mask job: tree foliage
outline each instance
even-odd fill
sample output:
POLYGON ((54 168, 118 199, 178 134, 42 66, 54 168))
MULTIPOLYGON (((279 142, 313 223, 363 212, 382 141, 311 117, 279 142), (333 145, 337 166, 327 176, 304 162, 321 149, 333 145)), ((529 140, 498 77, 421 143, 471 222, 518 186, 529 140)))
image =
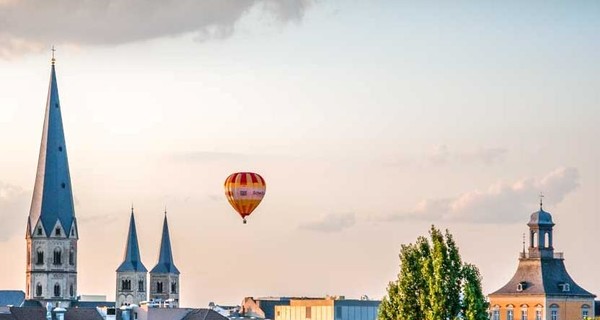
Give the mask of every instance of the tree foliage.
POLYGON ((444 233, 432 226, 429 232, 429 238, 419 237, 414 244, 402 245, 400 255, 400 271, 397 280, 388 283, 387 294, 380 306, 378 320, 451 320, 455 319, 482 320, 487 319, 487 305, 481 287, 481 277, 477 268, 470 264, 463 264, 456 244, 452 236, 448 231, 444 233))

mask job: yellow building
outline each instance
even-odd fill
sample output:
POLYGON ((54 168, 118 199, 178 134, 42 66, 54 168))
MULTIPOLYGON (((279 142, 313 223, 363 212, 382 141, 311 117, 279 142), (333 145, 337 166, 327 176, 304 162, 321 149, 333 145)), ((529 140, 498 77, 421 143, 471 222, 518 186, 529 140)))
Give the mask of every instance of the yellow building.
POLYGON ((328 298, 302 299, 291 299, 289 305, 285 306, 275 306, 275 320, 376 320, 378 308, 380 301, 368 300, 359 300, 347 299, 339 297, 326 297, 328 298))
POLYGON ((529 245, 528 252, 525 252, 525 243, 524 243, 517 270, 512 279, 500 289, 489 295, 491 320, 575 320, 594 317, 594 295, 580 287, 570 276, 565 268, 563 254, 554 251, 553 244, 553 224, 551 214, 543 210, 540 202, 540 210, 532 214, 528 224, 529 230, 529 245))

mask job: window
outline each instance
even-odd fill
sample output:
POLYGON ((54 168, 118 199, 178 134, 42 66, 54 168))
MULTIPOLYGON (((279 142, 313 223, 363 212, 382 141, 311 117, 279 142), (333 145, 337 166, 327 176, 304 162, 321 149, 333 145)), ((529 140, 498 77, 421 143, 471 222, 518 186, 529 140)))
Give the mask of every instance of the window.
POLYGON ((73 266, 75 264, 74 255, 74 250, 72 249, 70 249, 69 254, 69 265, 73 266))
POLYGON ((552 311, 551 309, 551 320, 558 320, 558 310, 553 309, 552 311))
POLYGON ((492 320, 500 320, 500 311, 498 309, 494 309, 492 315, 492 320))
POLYGON ((42 236, 43 234, 42 228, 40 226, 37 230, 37 235, 42 236))
POLYGON ((71 236, 75 236, 75 234, 74 229, 71 229, 71 236))
POLYGON ((309 319, 311 318, 311 307, 306 307, 306 318, 309 319))
POLYGON ((145 291, 144 285, 144 281, 143 280, 139 280, 138 283, 138 291, 143 292, 145 291))
POLYGON ((130 291, 131 289, 131 281, 129 280, 122 280, 121 287, 123 291, 130 291))
POLYGON ((53 262, 54 265, 62 265, 62 261, 61 250, 58 248, 57 247, 54 251, 53 262))
POLYGON ((36 297, 38 297, 42 296, 42 285, 38 283, 37 285, 36 283, 36 289, 35 293, 36 297))
POLYGON ((514 311, 512 308, 507 310, 507 320, 514 320, 514 311))
POLYGON ((58 226, 55 230, 55 236, 61 236, 61 230, 58 226))
POLYGON ((535 316, 535 320, 542 320, 542 311, 538 309, 537 311, 536 309, 535 316))
POLYGON ((518 292, 525 290, 527 287, 527 282, 523 281, 522 281, 518 283, 517 287, 517 291, 520 291, 518 292))
POLYGON ((581 313, 582 319, 587 319, 589 316, 589 309, 590 309, 589 305, 585 304, 580 308, 582 308, 581 313))
POLYGON ((177 286, 176 282, 172 282, 171 285, 171 293, 175 294, 176 292, 177 294, 177 286))
POLYGON ((157 282, 156 287, 156 292, 159 293, 163 293, 163 283, 161 282, 157 282))
POLYGON ((527 320, 528 318, 527 309, 525 308, 521 310, 521 320, 527 320))
POLYGON ((54 297, 60 297, 60 291, 61 293, 60 286, 58 283, 54 285, 54 297))
POLYGON ((44 254, 42 250, 38 248, 36 260, 36 265, 43 265, 44 263, 44 254))
POLYGON ((72 283, 69 288, 69 291, 70 297, 74 297, 74 288, 72 283))

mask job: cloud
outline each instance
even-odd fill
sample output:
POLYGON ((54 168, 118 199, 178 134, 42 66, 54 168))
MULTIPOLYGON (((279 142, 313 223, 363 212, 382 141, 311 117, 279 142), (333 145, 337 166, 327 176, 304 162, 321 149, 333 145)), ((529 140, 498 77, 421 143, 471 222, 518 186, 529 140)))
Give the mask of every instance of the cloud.
POLYGON ((0 224, 0 242, 8 240, 12 236, 19 231, 24 232, 26 227, 29 206, 31 198, 31 194, 19 187, 0 182, 0 220, 2 221, 0 224))
POLYGON ((345 213, 343 214, 329 214, 324 216, 318 220, 312 222, 306 223, 301 225, 300 228, 303 229, 321 232, 327 233, 338 232, 351 227, 355 225, 356 221, 355 214, 353 213, 345 213))
POLYGON ((0 56, 7 57, 45 48, 50 44, 75 45, 111 45, 185 34, 195 33, 198 40, 227 37, 232 34, 238 21, 249 13, 255 11, 268 15, 280 22, 299 21, 313 0, 0 0, 0 48, 0 56))
POLYGON ((579 186, 579 174, 576 168, 560 167, 540 178, 525 178, 512 183, 499 182, 490 186, 485 190, 476 190, 464 193, 456 197, 425 200, 417 204, 414 209, 407 212, 391 215, 381 218, 385 220, 407 220, 412 219, 427 220, 464 221, 478 223, 511 223, 522 222, 526 214, 532 212, 535 208, 535 200, 540 191, 545 195, 544 202, 549 205, 554 205, 561 202, 565 197, 579 186))
POLYGON ((435 165, 442 165, 456 162, 470 164, 479 163, 489 165, 504 161, 507 153, 507 149, 501 148, 484 148, 482 147, 476 150, 463 152, 452 152, 447 145, 436 145, 427 157, 429 162, 435 165))

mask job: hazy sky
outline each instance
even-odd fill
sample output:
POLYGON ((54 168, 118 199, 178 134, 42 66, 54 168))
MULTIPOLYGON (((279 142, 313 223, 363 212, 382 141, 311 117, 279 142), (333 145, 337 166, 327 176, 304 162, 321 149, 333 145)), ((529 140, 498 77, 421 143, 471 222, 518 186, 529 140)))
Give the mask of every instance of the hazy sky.
POLYGON ((115 270, 122 261, 131 203, 135 205, 143 264, 150 269, 156 264, 164 206, 168 208, 175 262, 181 271, 181 300, 183 306, 206 306, 208 302, 239 303, 244 296, 284 295, 307 296, 333 295, 383 297, 387 282, 397 275, 399 246, 427 233, 430 224, 449 229, 456 237, 464 259, 480 267, 486 294, 505 284, 513 274, 530 213, 538 209, 538 193, 545 193, 545 207, 555 219, 555 249, 565 253, 567 267, 580 286, 600 295, 600 274, 589 267, 599 264, 597 232, 600 227, 600 149, 598 145, 600 110, 600 2, 592 1, 419 2, 359 0, 208 0, 152 1, 0 0, 0 215, 1 289, 25 289, 25 229, 34 181, 50 67, 49 47, 57 45, 57 73, 80 233, 79 250, 79 293, 114 296, 115 270), (223 196, 222 183, 231 172, 258 171, 267 181, 267 195, 245 226, 223 196))

